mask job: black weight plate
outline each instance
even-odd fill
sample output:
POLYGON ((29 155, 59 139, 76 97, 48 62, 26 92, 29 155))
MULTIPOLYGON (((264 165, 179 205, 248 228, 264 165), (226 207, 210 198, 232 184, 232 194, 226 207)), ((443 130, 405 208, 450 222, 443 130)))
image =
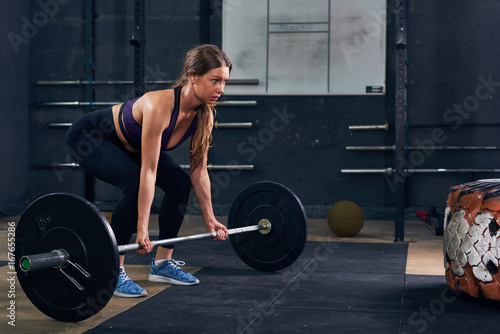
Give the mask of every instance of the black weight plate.
POLYGON ((57 268, 50 268, 24 272, 16 265, 17 276, 23 290, 32 303, 41 311, 48 316, 60 321, 80 321, 92 316, 101 310, 109 301, 116 286, 119 266, 117 244, 111 228, 105 218, 93 204, 76 195, 61 193, 45 195, 33 202, 22 215, 16 229, 16 242, 15 255, 18 262, 22 256, 50 252, 57 249, 64 249, 69 253, 70 261, 78 264, 90 274, 91 278, 85 278, 73 266, 69 265, 62 269, 67 274, 75 279, 85 290, 81 291, 57 268))
POLYGON ((234 234, 230 236, 231 243, 238 256, 249 266, 262 271, 276 271, 285 268, 294 262, 301 254, 307 240, 307 216, 300 200, 290 189, 276 182, 264 181, 249 185, 239 193, 231 206, 228 218, 228 227, 233 228, 256 225, 263 219, 270 220, 272 228, 269 234, 263 234, 257 231, 234 234))

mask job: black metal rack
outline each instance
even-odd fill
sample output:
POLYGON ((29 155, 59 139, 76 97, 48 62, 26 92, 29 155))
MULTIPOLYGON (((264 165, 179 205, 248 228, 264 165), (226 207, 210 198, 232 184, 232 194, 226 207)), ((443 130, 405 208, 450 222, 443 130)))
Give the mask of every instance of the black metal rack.
POLYGON ((407 144, 407 109, 408 105, 407 100, 407 12, 407 0, 397 0, 394 7, 396 10, 396 27, 395 60, 396 64, 395 115, 395 173, 394 184, 395 206, 395 242, 404 242, 404 219, 406 203, 406 186, 407 152, 406 148, 407 144))

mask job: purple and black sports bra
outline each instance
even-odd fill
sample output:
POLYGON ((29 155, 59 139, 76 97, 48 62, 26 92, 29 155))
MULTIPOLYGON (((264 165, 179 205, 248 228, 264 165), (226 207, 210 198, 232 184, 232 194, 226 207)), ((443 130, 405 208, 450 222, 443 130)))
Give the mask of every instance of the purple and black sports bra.
MULTIPOLYGON (((119 125, 122 133, 129 144, 136 150, 141 150, 142 127, 133 119, 132 110, 133 105, 138 98, 122 103, 119 115, 119 125)), ((175 98, 174 103, 174 107, 169 125, 162 134, 161 144, 162 150, 173 150, 182 144, 196 129, 197 118, 195 117, 190 126, 181 140, 175 147, 168 149, 166 147, 173 132, 179 113, 180 95, 182 87, 174 88, 174 94, 175 98)))

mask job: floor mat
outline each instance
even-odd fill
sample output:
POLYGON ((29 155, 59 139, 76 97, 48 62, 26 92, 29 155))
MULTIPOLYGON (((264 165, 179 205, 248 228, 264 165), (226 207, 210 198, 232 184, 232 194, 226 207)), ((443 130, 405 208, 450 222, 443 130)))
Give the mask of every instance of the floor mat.
MULTIPOLYGON (((407 244, 369 244, 309 242, 300 258, 291 266, 279 272, 273 273, 260 272, 247 267, 234 253, 228 244, 206 241, 176 249, 174 257, 187 262, 191 266, 203 266, 195 275, 202 281, 199 285, 186 287, 175 286, 164 290, 155 296, 101 324, 87 333, 135 332, 150 333, 322 333, 364 332, 397 333, 401 317, 401 304, 404 287, 407 244)), ((130 255, 129 263, 143 261, 137 255, 130 255)))

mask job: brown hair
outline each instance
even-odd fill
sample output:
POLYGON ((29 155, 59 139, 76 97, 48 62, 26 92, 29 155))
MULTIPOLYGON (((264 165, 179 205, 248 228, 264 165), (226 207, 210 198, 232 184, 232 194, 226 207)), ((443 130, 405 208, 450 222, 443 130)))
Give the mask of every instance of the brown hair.
MULTIPOLYGON (((203 75, 212 70, 220 67, 227 66, 231 72, 232 64, 227 56, 221 49, 214 45, 208 44, 204 44, 189 50, 184 58, 184 63, 182 71, 173 88, 185 86, 188 82, 190 75, 203 75)), ((202 161, 204 156, 208 151, 212 138, 212 129, 216 112, 214 107, 203 102, 197 111, 197 127, 192 139, 191 151, 196 168, 202 161)))

